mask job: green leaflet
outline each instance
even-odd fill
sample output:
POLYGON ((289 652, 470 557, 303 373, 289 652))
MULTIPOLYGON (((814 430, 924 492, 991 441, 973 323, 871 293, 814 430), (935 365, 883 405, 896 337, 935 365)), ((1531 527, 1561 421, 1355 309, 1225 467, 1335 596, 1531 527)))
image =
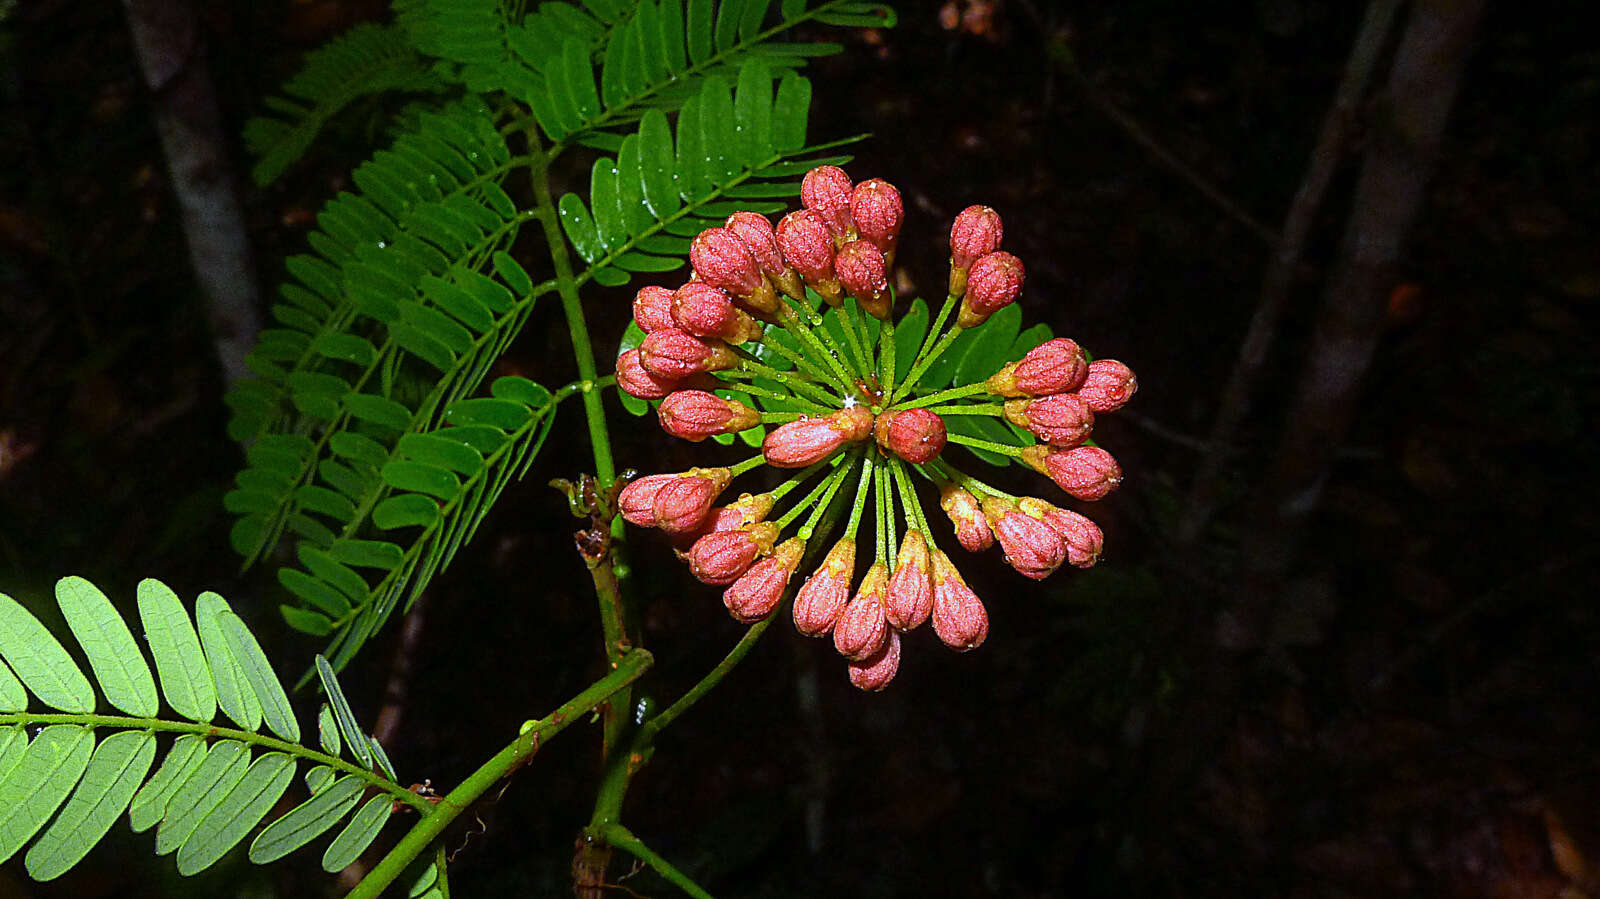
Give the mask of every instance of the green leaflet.
POLYGON ((67 797, 88 765, 94 745, 94 735, 89 729, 75 725, 59 724, 44 728, 27 747, 20 759, 0 784, 0 862, 6 861, 34 836, 67 797))
POLYGON ((260 833, 250 846, 249 857, 252 862, 261 864, 277 860, 304 846, 338 823, 360 800, 365 786, 364 782, 353 776, 346 776, 325 787, 272 823, 260 833))
POLYGON ((377 835, 392 812, 393 800, 386 795, 378 795, 367 801, 329 845, 323 856, 322 864, 325 871, 336 873, 343 870, 356 860, 377 835))
POLYGON ((0 712, 11 711, 21 711, 26 709, 28 700, 26 691, 21 683, 11 671, 4 661, 0 661, 0 712))
POLYGON ((159 855, 169 854, 182 846, 194 833, 200 823, 244 777, 250 762, 250 749, 245 743, 224 739, 213 745, 199 766, 172 794, 157 832, 155 851, 159 855))
POLYGON ((993 314, 985 323, 974 329, 975 337, 957 365, 953 383, 962 384, 981 382, 992 375, 1006 362, 1010 347, 1019 334, 1021 311, 1017 304, 1013 303, 993 314))
POLYGON ((35 880, 48 881, 71 869, 107 832, 128 804, 149 770, 156 752, 156 738, 152 733, 125 731, 106 737, 95 750, 79 783, 59 815, 29 849, 25 857, 26 869, 35 880))
POLYGON ((165 815, 171 798, 207 758, 205 738, 194 734, 186 734, 177 738, 157 772, 135 795, 129 807, 130 828, 136 833, 144 831, 158 823, 165 815))
POLYGON ((254 690, 234 655, 221 623, 221 617, 232 612, 221 596, 209 591, 199 594, 195 611, 199 635, 206 659, 211 670, 219 704, 225 713, 242 729, 253 732, 260 728, 262 720, 262 708, 254 690))
POLYGON ((319 741, 325 753, 337 757, 341 752, 341 742, 338 724, 332 709, 328 704, 324 703, 319 709, 318 718, 318 727, 319 741))
POLYGON ((221 626, 233 659, 259 702, 265 722, 271 731, 288 742, 299 742, 300 730, 287 696, 257 640, 238 617, 230 612, 223 612, 219 614, 221 626))
POLYGON ((137 643, 109 599, 97 588, 82 578, 73 576, 61 579, 56 586, 57 601, 65 619, 88 659, 102 691, 111 705, 129 715, 137 717, 153 717, 158 711, 158 702, 154 680, 137 643))
POLYGON ((0 654, 23 684, 46 705, 65 712, 88 713, 95 709, 95 696, 92 687, 65 650, 36 618, 8 595, 0 593, 0 654))
POLYGON ((366 735, 361 729, 345 697, 332 667, 320 653, 315 659, 315 666, 339 729, 355 758, 361 762, 363 767, 369 770, 373 768, 374 760, 366 735))
POLYGON ((193 835, 183 843, 176 856, 176 868, 181 875, 192 875, 212 865, 254 828, 278 800, 293 779, 295 761, 284 753, 267 753, 256 759, 242 777, 198 824, 193 835))

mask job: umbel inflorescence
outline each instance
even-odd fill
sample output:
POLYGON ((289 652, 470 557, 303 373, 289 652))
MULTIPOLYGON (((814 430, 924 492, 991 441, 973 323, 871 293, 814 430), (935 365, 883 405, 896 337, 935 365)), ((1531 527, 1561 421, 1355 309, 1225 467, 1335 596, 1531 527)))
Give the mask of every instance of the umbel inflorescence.
POLYGON ((1089 441, 1095 417, 1121 407, 1137 389, 1133 371, 1116 360, 1091 360, 1072 339, 1049 338, 980 380, 933 390, 922 385, 926 374, 960 338, 1018 299, 1026 272, 1018 257, 1001 250, 1002 218, 988 206, 966 208, 952 224, 948 299, 909 358, 897 358, 895 304, 889 281, 904 209, 897 189, 879 178, 853 185, 841 169, 824 165, 807 173, 800 192, 804 208, 785 216, 775 229, 764 215, 741 211, 695 238, 689 255, 695 275, 680 288, 644 287, 633 303, 643 342, 618 356, 617 382, 630 396, 655 402, 662 429, 690 442, 767 428, 759 454, 735 465, 642 477, 619 494, 620 513, 632 524, 664 530, 700 581, 724 588, 724 603, 735 618, 751 624, 774 613, 810 544, 843 520, 843 531, 795 594, 791 613, 800 633, 832 639, 858 688, 882 690, 897 673, 904 635, 930 620, 939 639, 958 651, 974 649, 988 636, 988 610, 933 539, 934 529, 917 493, 918 480, 932 484, 961 548, 978 553, 999 542, 1008 564, 1030 579, 1042 579, 1064 564, 1087 569, 1101 554, 1102 532, 1089 518, 1039 498, 1013 496, 967 473, 944 456, 948 443, 1018 459, 1079 500, 1096 501, 1115 489, 1123 477, 1115 458, 1089 441), (773 489, 716 505, 734 479, 763 465, 796 472, 773 489), (1014 444, 948 432, 945 418, 986 415, 1009 423, 1014 444))

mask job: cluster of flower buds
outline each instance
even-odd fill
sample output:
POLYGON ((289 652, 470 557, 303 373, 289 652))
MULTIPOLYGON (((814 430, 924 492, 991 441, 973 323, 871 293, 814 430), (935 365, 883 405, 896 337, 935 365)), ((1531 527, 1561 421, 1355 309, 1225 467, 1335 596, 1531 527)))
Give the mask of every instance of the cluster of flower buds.
POLYGON ((1099 500, 1121 483, 1121 470, 1110 454, 1088 442, 1096 416, 1120 408, 1137 389, 1132 370, 1115 360, 1093 360, 1069 338, 1048 339, 982 381, 940 389, 922 386, 922 377, 958 336, 1018 299, 1026 273, 1020 260, 1001 249, 1002 222, 995 210, 975 205, 959 214, 950 232, 949 297, 912 358, 895 360, 894 298, 888 282, 904 211, 898 190, 878 178, 856 184, 836 166, 809 171, 801 186, 802 207, 774 227, 764 215, 741 211, 695 238, 689 251, 694 277, 676 290, 652 286, 639 290, 632 311, 643 338, 617 358, 617 385, 635 398, 656 402, 661 428, 687 441, 760 435, 760 453, 737 464, 638 478, 619 494, 620 512, 629 523, 664 530, 697 579, 721 588, 731 616, 749 624, 773 615, 794 582, 793 622, 802 635, 831 638, 855 686, 882 690, 897 673, 904 636, 929 621, 939 641, 961 652, 981 645, 989 632, 988 609, 937 544, 917 489, 918 480, 933 484, 960 547, 977 553, 999 543, 1009 565, 1028 578, 1043 579, 1064 564, 1087 569, 1102 553, 1102 531, 1086 516, 1035 497, 1014 497, 953 466, 944 452, 952 444, 1008 455, 1044 474, 1077 500, 1099 500), (952 414, 1000 417, 1037 442, 1001 445, 946 428, 952 414), (718 505, 733 480, 759 468, 788 473, 775 487, 718 505), (795 578, 809 550, 822 557, 806 578, 795 578))

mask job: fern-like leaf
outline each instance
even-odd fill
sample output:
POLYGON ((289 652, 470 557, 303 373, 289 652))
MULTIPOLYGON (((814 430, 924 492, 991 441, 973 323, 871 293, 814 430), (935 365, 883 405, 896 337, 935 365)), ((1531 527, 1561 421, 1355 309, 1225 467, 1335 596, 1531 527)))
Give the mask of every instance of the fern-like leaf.
POLYGON ((406 31, 396 26, 365 23, 307 54, 302 70, 282 86, 287 98, 275 98, 267 102, 274 114, 252 118, 243 129, 247 148, 258 160, 251 173, 258 186, 269 184, 301 157, 329 119, 360 97, 389 92, 438 93, 451 88, 417 51, 406 31))
POLYGON ((247 627, 217 594, 203 594, 197 605, 198 632, 171 589, 148 579, 138 586, 140 615, 156 666, 156 677, 125 622, 102 592, 82 578, 68 577, 57 583, 56 598, 65 621, 89 660, 95 683, 118 715, 96 714, 94 689, 57 639, 22 604, 0 593, 0 862, 26 847, 25 867, 36 880, 51 880, 70 870, 101 840, 125 810, 136 833, 156 827, 156 853, 174 853, 179 874, 192 875, 215 864, 257 828, 291 786, 296 769, 306 763, 309 797, 261 831, 248 853, 257 863, 279 859, 344 823, 324 853, 324 866, 348 864, 370 844, 398 801, 426 812, 429 802, 399 785, 381 747, 358 727, 330 669, 323 684, 342 709, 336 727, 344 737, 318 749, 299 745, 299 728, 283 687, 247 627), (223 692, 222 707, 242 727, 230 728, 209 724, 218 704, 211 691, 221 665, 231 667, 229 690, 249 692, 250 702, 223 692), (160 734, 178 735, 153 773, 160 734), (156 700, 156 678, 176 715, 163 716, 156 700), (279 739, 255 732, 263 719, 279 739), (358 801, 375 788, 377 792, 357 811, 358 801), (31 710, 30 694, 45 708, 31 710), (30 741, 27 728, 41 727, 30 741))

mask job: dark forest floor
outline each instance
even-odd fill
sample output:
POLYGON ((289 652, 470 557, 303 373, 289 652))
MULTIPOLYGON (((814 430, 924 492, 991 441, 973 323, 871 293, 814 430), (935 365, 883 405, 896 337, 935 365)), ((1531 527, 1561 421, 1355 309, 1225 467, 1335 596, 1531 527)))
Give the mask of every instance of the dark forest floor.
MULTIPOLYGON (((872 131, 848 171, 893 180, 907 196, 903 297, 943 279, 945 224, 966 204, 984 202, 1006 215, 1008 247, 1029 263, 1028 312, 1141 375, 1139 398, 1096 435, 1121 458, 1129 483, 1097 510, 1109 547, 1102 566, 1027 590, 993 557, 966 564, 994 622, 983 649, 961 657, 914 638, 893 688, 869 697, 849 688, 831 650, 779 628, 719 692, 675 727, 629 798, 630 827, 720 896, 1190 895, 1524 897, 1600 896, 1600 689, 1595 437, 1600 394, 1600 44, 1573 22, 1584 3, 1491 4, 1391 311, 1363 413, 1340 458, 1262 651, 1221 659, 1234 675, 1219 695, 1197 673, 1220 658, 1210 635, 1190 627, 1236 589, 1244 499, 1270 455, 1348 202, 1350 170, 1337 182, 1274 355, 1269 389, 1239 435, 1228 504, 1197 552, 1177 549, 1171 536, 1216 402, 1259 289, 1268 247, 1127 140, 1046 57, 1045 40, 1067 39, 1095 88, 1261 221, 1275 227, 1295 190, 1360 16, 1359 4, 1290 0, 1218 5, 1163 1, 1053 6, 997 2, 989 19, 948 30, 936 4, 903 3, 900 28, 850 38, 846 53, 814 66, 813 137, 872 131)), ((159 576, 183 593, 218 588, 295 668, 314 649, 277 624, 271 579, 237 571, 220 502, 238 463, 152 127, 117 4, 46 1, 0 8, 7 109, 0 140, 0 587, 17 594, 78 572, 125 596, 140 577, 159 576)), ((601 664, 592 601, 561 497, 542 482, 584 469, 587 448, 558 438, 427 598, 407 717, 389 751, 404 777, 449 785, 504 743, 507 730, 588 682, 601 664)), ((594 734, 577 731, 552 745, 455 842, 454 885, 459 895, 567 895, 569 848, 593 798, 594 734)), ((360 2, 211 8, 212 63, 234 131, 310 45, 375 12, 360 2)), ((256 870, 241 860, 188 884, 125 832, 59 885, 32 885, 14 861, 0 871, 0 896, 319 895, 329 884, 311 860, 256 870)), ((676 696, 736 640, 740 629, 656 540, 635 539, 635 569, 647 571, 645 643, 657 653, 656 690, 676 696)), ((273 188, 245 194, 262 271, 270 281, 371 136, 350 126, 273 188)), ((566 339, 551 303, 503 364, 549 385, 568 381, 566 339)), ((619 458, 651 471, 693 464, 683 445, 617 411, 619 458)), ((345 680, 358 712, 375 713, 398 627, 345 680)), ((598 342, 614 346, 629 313, 623 292, 591 296, 598 342)), ((626 885, 652 897, 675 893, 644 873, 626 885)))

